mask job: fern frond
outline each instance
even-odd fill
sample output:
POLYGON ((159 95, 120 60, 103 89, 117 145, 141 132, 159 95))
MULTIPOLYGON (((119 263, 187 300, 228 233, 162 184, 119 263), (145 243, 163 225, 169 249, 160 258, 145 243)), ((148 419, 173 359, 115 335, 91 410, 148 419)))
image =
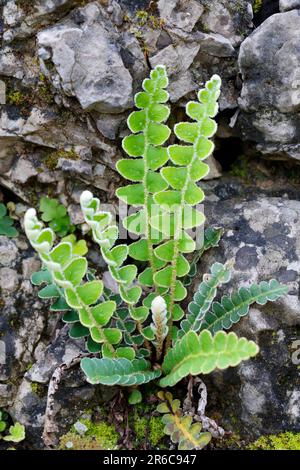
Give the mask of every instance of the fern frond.
POLYGON ((84 358, 81 362, 81 367, 86 376, 87 381, 92 384, 132 386, 147 383, 159 377, 161 374, 161 370, 151 370, 149 362, 143 359, 131 361, 125 358, 115 359, 104 358, 100 359, 94 358, 84 358))
POLYGON ((199 422, 193 424, 193 418, 188 415, 184 415, 180 406, 180 400, 173 400, 172 393, 160 391, 157 396, 164 402, 158 405, 157 410, 159 413, 163 414, 162 420, 165 425, 164 431, 166 435, 170 436, 173 443, 178 444, 178 450, 194 450, 192 449, 200 450, 206 446, 211 440, 211 434, 208 432, 201 432, 202 426, 199 422))
POLYGON ((112 301, 103 302, 100 304, 96 304, 103 292, 103 282, 98 280, 83 283, 82 281, 87 271, 87 262, 85 258, 73 253, 73 247, 71 243, 67 242, 62 242, 53 247, 55 236, 53 231, 49 228, 44 229, 42 223, 38 220, 34 209, 30 209, 25 213, 24 225, 26 234, 29 241, 33 247, 38 253, 44 265, 51 275, 52 281, 58 288, 63 289, 65 300, 71 309, 77 310, 80 322, 82 326, 88 329, 93 340, 97 343, 107 343, 111 345, 120 343, 121 338, 121 334, 116 328, 104 328, 108 323, 116 307, 116 303, 112 301))
POLYGON ((229 282, 231 275, 230 269, 234 263, 229 262, 224 265, 220 263, 214 263, 211 269, 211 273, 203 275, 203 282, 199 284, 197 291, 194 295, 193 301, 189 303, 188 310, 189 312, 184 320, 182 320, 180 325, 181 329, 178 333, 178 338, 180 338, 189 331, 199 331, 205 314, 209 309, 217 293, 217 287, 225 283, 229 282))
POLYGON ((264 281, 257 285, 255 284, 247 288, 242 286, 235 294, 222 296, 221 302, 213 302, 211 311, 206 313, 204 320, 201 326, 201 330, 208 330, 214 333, 223 329, 229 329, 243 317, 248 314, 250 305, 257 303, 260 305, 264 305, 269 301, 273 302, 277 300, 288 293, 289 287, 280 283, 277 280, 273 279, 268 282, 264 281))
POLYGON ((236 334, 232 332, 228 334, 220 330, 214 337, 208 330, 204 330, 198 335, 193 331, 188 332, 182 339, 178 340, 172 348, 168 352, 162 366, 163 372, 165 376, 159 382, 161 387, 173 386, 186 376, 190 374, 192 375, 207 374, 217 368, 221 369, 225 369, 231 366, 237 366, 241 361, 246 360, 258 354, 259 348, 253 341, 249 341, 244 338, 238 338, 236 334))
POLYGON ((86 223, 91 227, 94 241, 99 245, 103 257, 107 264, 112 277, 118 284, 121 297, 128 305, 135 305, 138 301, 141 295, 141 288, 138 286, 131 286, 137 275, 137 267, 133 265, 122 266, 128 255, 128 249, 127 245, 120 245, 113 247, 118 237, 118 230, 117 226, 111 224, 112 217, 110 213, 100 210, 100 202, 98 198, 93 197, 92 193, 88 191, 84 191, 81 196, 80 201, 81 207, 86 223))
POLYGON ((174 130, 176 137, 188 145, 171 145, 168 149, 169 157, 173 165, 165 167, 160 170, 162 176, 169 187, 155 193, 154 200, 159 207, 159 214, 152 216, 150 222, 152 226, 172 239, 160 245, 155 249, 156 256, 168 264, 154 274, 154 283, 159 287, 168 288, 170 295, 170 312, 169 327, 171 331, 173 319, 173 311, 175 302, 183 299, 186 295, 186 291, 180 279, 185 277, 190 272, 190 265, 183 254, 194 251, 195 243, 185 230, 197 227, 203 224, 205 219, 204 214, 192 207, 204 200, 204 192, 198 187, 197 182, 209 173, 209 166, 202 162, 213 152, 214 146, 211 140, 217 129, 214 119, 218 111, 217 101, 220 95, 221 79, 215 75, 206 84, 204 89, 199 91, 198 96, 199 102, 189 102, 186 107, 187 115, 195 122, 183 122, 175 125, 174 130))
POLYGON ((168 78, 166 73, 165 66, 158 65, 155 69, 151 71, 150 78, 143 81, 143 91, 135 95, 135 103, 139 111, 132 112, 127 120, 128 126, 133 134, 124 138, 122 143, 124 151, 132 158, 120 160, 117 164, 117 169, 123 177, 135 183, 118 189, 115 194, 128 205, 143 207, 134 214, 126 218, 123 222, 125 228, 129 231, 142 236, 143 238, 130 246, 130 256, 137 260, 144 261, 149 261, 150 265, 149 275, 139 276, 140 283, 144 285, 153 285, 153 275, 157 269, 162 267, 165 263, 157 259, 153 251, 153 244, 160 242, 161 234, 156 230, 151 229, 149 222, 153 200, 153 194, 166 188, 167 184, 163 178, 157 170, 168 161, 167 149, 163 147, 170 135, 170 128, 163 123, 168 119, 170 110, 164 103, 168 102, 169 94, 165 89, 168 84, 168 78))

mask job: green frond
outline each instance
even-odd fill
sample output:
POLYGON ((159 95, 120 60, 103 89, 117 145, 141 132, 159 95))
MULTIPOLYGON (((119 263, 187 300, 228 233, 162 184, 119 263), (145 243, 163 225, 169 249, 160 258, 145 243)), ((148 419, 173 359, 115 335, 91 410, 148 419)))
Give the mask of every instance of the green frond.
POLYGON ((132 386, 147 383, 159 377, 161 374, 160 370, 150 370, 150 364, 144 359, 130 361, 130 360, 124 358, 114 359, 104 358, 100 359, 94 358, 84 358, 81 362, 81 367, 86 376, 88 383, 94 384, 132 386))
POLYGON ((187 316, 180 324, 181 329, 178 333, 179 338, 189 331, 199 331, 205 314, 209 309, 217 293, 217 287, 225 283, 229 282, 231 275, 230 270, 232 263, 230 262, 224 265, 220 263, 214 263, 211 269, 211 273, 203 275, 203 281, 199 285, 196 293, 194 294, 193 301, 189 303, 187 316))
POLYGON ((186 376, 190 374, 192 375, 207 374, 211 372, 215 369, 225 369, 231 366, 236 366, 242 361, 253 357, 258 353, 259 348, 253 341, 249 341, 244 338, 238 338, 234 332, 227 334, 221 330, 213 337, 209 330, 204 330, 198 335, 193 331, 188 332, 183 338, 177 341, 173 347, 168 352, 162 366, 163 372, 165 376, 159 382, 161 387, 173 386, 186 376))
MULTIPOLYGON (((103 285, 102 281, 96 280, 89 282, 82 282, 87 272, 87 262, 85 258, 73 253, 73 245, 69 242, 62 242, 53 247, 55 235, 50 228, 44 229, 42 223, 38 220, 34 209, 29 209, 25 216, 24 224, 26 234, 32 246, 35 248, 48 272, 51 276, 51 284, 47 286, 41 291, 41 295, 45 298, 57 296, 56 304, 61 303, 51 310, 69 310, 76 309, 81 326, 81 334, 83 329, 87 335, 87 330, 95 343, 102 343, 117 344, 121 339, 117 332, 112 328, 104 328, 109 322, 116 307, 116 303, 112 301, 98 304, 103 291, 103 285)), ((39 284, 49 279, 49 275, 43 272, 35 276, 35 282, 39 284)))
POLYGON ((273 302, 277 300, 288 293, 289 287, 280 283, 277 280, 273 279, 268 282, 264 281, 257 285, 255 284, 248 288, 244 287, 239 288, 238 292, 232 294, 223 296, 220 302, 214 302, 210 311, 206 313, 201 327, 201 331, 206 329, 214 333, 223 329, 229 329, 243 317, 248 314, 250 305, 257 303, 260 305, 264 305, 269 301, 273 302))

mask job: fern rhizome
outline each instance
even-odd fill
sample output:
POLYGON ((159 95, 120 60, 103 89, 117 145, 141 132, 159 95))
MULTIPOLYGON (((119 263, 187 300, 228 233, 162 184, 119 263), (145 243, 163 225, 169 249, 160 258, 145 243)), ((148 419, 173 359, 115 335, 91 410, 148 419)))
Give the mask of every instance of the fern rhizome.
MULTIPOLYGON (((109 212, 101 210, 100 201, 88 191, 82 192, 81 207, 85 220, 119 290, 119 295, 112 294, 88 268, 87 259, 76 251, 73 244, 64 240, 54 246, 55 235, 51 228, 44 228, 33 209, 28 210, 25 217, 25 230, 31 244, 39 254, 44 268, 33 281, 37 284, 47 283, 40 293, 40 297, 56 299, 52 309, 65 311, 63 319, 70 324, 70 336, 85 337, 88 351, 98 356, 81 359, 81 367, 89 383, 133 387, 153 381, 162 388, 174 386, 186 376, 195 376, 236 365, 258 354, 258 347, 254 342, 225 331, 248 313, 250 305, 256 302, 261 305, 285 295, 288 289, 275 280, 241 288, 237 292, 222 297, 220 302, 214 301, 218 287, 230 280, 231 261, 225 264, 215 263, 204 277, 186 311, 181 306, 187 295, 187 287, 196 273, 197 260, 205 250, 218 244, 221 234, 221 229, 209 229, 205 233, 203 246, 197 248, 198 254, 191 263, 187 260, 196 249, 196 243, 190 232, 204 225, 205 218, 198 205, 204 200, 204 194, 198 183, 210 170, 204 161, 214 150, 212 139, 218 127, 214 119, 217 113, 221 81, 215 74, 197 94, 198 99, 187 103, 186 110, 189 121, 176 124, 173 130, 178 143, 167 146, 171 131, 166 122, 169 116, 168 97, 168 79, 164 66, 157 66, 143 83, 143 90, 134 97, 137 110, 131 113, 128 119, 128 127, 132 133, 123 139, 123 148, 128 156, 117 163, 117 170, 130 184, 117 190, 117 196, 123 202, 135 208, 135 212, 123 220, 124 228, 140 238, 129 245, 117 243, 119 232, 109 212), (145 268, 139 272, 137 266, 126 261, 129 256, 145 268)), ((179 402, 169 393, 160 392, 161 405, 157 409, 164 414, 165 431, 181 449, 202 448, 210 441, 210 434, 181 410, 179 402)), ((133 402, 142 395, 135 393, 133 402)))

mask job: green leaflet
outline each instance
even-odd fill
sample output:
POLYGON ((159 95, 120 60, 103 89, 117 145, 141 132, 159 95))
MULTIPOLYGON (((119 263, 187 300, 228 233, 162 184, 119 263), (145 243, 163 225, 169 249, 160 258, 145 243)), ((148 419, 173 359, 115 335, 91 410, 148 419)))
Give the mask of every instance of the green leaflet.
POLYGON ((164 432, 171 437, 171 441, 176 444, 178 442, 178 450, 190 450, 195 449, 200 450, 206 446, 210 442, 212 435, 208 432, 201 432, 202 427, 199 422, 193 424, 193 418, 188 415, 184 415, 180 405, 179 399, 173 400, 172 393, 159 391, 158 396, 162 401, 157 407, 157 411, 163 415, 162 420, 165 425, 164 432))
MULTIPOLYGON (((122 338, 117 338, 115 334, 112 334, 108 328, 107 335, 104 328, 112 315, 116 305, 114 302, 110 304, 109 312, 105 312, 104 318, 94 315, 94 310, 100 306, 91 307, 90 305, 96 303, 99 299, 102 293, 103 285, 101 281, 93 281, 83 284, 82 281, 87 272, 87 263, 86 259, 73 253, 73 245, 68 242, 62 242, 52 249, 54 234, 48 229, 44 230, 42 225, 37 218, 35 210, 30 209, 26 212, 24 223, 25 231, 28 238, 33 247, 37 250, 47 270, 51 275, 52 285, 55 284, 59 288, 54 295, 60 294, 51 310, 57 311, 64 310, 68 311, 74 308, 78 311, 79 319, 82 326, 89 329, 93 341, 100 343, 109 342, 114 345, 122 338), (60 289, 64 292, 62 296, 60 289)), ((50 278, 43 271, 42 274, 35 276, 36 283, 41 283, 50 278)), ((42 291, 42 295, 47 296, 54 293, 54 288, 48 286, 47 289, 42 291)), ((103 308, 105 308, 106 303, 99 305, 103 308)))
POLYGON ((248 288, 243 287, 239 288, 238 292, 231 295, 222 296, 221 302, 213 302, 211 311, 206 313, 201 329, 207 329, 213 333, 223 329, 229 329, 232 325, 236 323, 244 316, 248 314, 250 305, 257 302, 260 305, 264 305, 269 301, 275 301, 287 294, 289 289, 287 285, 280 284, 277 280, 273 279, 268 282, 264 281, 257 285, 253 285, 248 288))
POLYGON ((10 426, 9 430, 9 434, 3 437, 3 441, 18 443, 24 440, 25 438, 25 426, 20 424, 21 423, 16 422, 13 426, 10 426))
MULTIPOLYGON (((99 199, 93 197, 92 193, 88 191, 84 191, 81 196, 80 202, 82 211, 86 222, 92 229, 93 237, 95 241, 100 247, 102 255, 108 265, 111 276, 119 284, 119 291, 123 301, 130 305, 134 305, 138 302, 141 295, 141 289, 137 286, 133 287, 132 284, 137 275, 137 269, 135 265, 130 265, 122 266, 127 257, 129 248, 125 245, 119 245, 114 247, 114 243, 118 236, 118 228, 110 223, 112 218, 111 213, 105 212, 100 210, 100 203, 99 199)), ((134 185, 122 188, 124 196, 128 192, 129 197, 138 197, 138 193, 134 189, 132 193, 131 188, 142 187, 142 185, 134 185)))
POLYGON ((140 391, 135 389, 130 394, 128 398, 128 402, 130 405, 134 405, 142 402, 142 395, 140 391))
POLYGON ((205 274, 203 277, 203 282, 199 284, 197 291, 194 295, 193 301, 189 303, 187 317, 180 323, 181 329, 178 333, 179 338, 189 331, 192 330, 196 332, 200 330, 201 324, 204 316, 210 307, 216 295, 218 286, 225 283, 229 282, 231 276, 230 272, 231 262, 224 265, 220 263, 214 263, 211 269, 210 275, 205 274))
POLYGON ((165 358, 162 368, 165 376, 159 382, 161 387, 173 386, 186 376, 190 374, 192 375, 207 374, 217 368, 221 369, 225 369, 231 366, 236 366, 242 361, 253 357, 258 353, 259 348, 253 341, 249 341, 244 338, 238 338, 234 332, 227 334, 220 330, 214 337, 208 330, 204 330, 198 335, 192 330, 175 343, 174 347, 170 349, 165 358))
POLYGON ((115 385, 131 386, 144 384, 159 377, 161 373, 159 370, 150 370, 150 365, 146 360, 142 359, 130 361, 124 358, 114 359, 105 358, 101 359, 93 358, 94 359, 84 358, 81 362, 81 367, 86 376, 88 382, 92 384, 115 385))

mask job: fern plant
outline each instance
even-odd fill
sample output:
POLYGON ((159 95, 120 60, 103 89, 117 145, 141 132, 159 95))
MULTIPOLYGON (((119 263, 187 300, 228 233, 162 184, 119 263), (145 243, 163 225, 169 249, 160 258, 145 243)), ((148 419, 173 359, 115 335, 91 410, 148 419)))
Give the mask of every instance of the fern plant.
MULTIPOLYGON (((205 233, 203 245, 190 262, 186 256, 192 257, 196 244, 189 231, 203 225, 205 218, 198 206, 204 199, 204 194, 197 183, 210 171, 204 160, 212 153, 214 146, 211 140, 217 127, 214 119, 217 113, 221 82, 219 76, 213 76, 198 94, 198 100, 186 104, 186 114, 192 120, 176 124, 173 131, 179 143, 165 145, 172 131, 165 123, 169 116, 167 84, 168 80, 164 66, 157 66, 143 83, 143 90, 136 95, 135 102, 138 109, 129 115, 128 126, 132 133, 123 139, 123 148, 130 158, 121 159, 117 165, 118 172, 132 183, 117 190, 117 197, 137 209, 123 221, 124 228, 139 236, 139 240, 129 245, 118 243, 118 227, 113 223, 111 214, 101 209, 100 201, 90 191, 83 191, 80 201, 82 212, 112 276, 118 285, 119 295, 113 295, 104 288, 102 281, 89 271, 84 253, 79 251, 69 238, 54 246, 54 231, 50 228, 44 228, 32 208, 25 215, 25 231, 30 242, 40 255, 45 269, 34 277, 35 284, 49 283, 39 294, 43 298, 53 297, 57 299, 51 310, 65 310, 64 319, 70 324, 73 337, 86 337, 89 351, 99 353, 98 357, 82 359, 81 366, 89 383, 130 387, 129 401, 136 404, 142 397, 136 387, 154 380, 163 388, 173 386, 186 377, 209 373, 216 369, 224 369, 256 356, 259 348, 254 342, 225 331, 247 314, 251 305, 256 302, 262 305, 269 301, 274 301, 287 293, 288 288, 275 280, 244 288, 215 301, 219 287, 229 282, 233 262, 213 264, 209 273, 205 275, 185 313, 181 303, 187 297, 187 289, 197 270, 197 263, 204 251, 218 244, 223 229, 208 229, 205 233), (128 262, 128 256, 143 267, 139 272, 136 265, 128 262)), ((179 402, 167 393, 159 395, 165 402, 159 408, 166 426, 166 432, 181 449, 201 448, 209 442, 210 436, 180 410, 179 402)))

